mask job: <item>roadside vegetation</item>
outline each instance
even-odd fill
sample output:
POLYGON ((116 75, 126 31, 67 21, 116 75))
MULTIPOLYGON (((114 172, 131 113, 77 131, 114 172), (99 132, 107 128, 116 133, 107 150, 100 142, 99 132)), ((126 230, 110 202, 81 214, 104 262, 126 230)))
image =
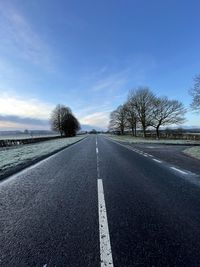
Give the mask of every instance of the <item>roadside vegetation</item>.
POLYGON ((190 140, 176 139, 178 140, 172 139, 157 139, 138 137, 133 137, 129 135, 117 135, 107 134, 106 136, 111 138, 117 141, 126 142, 132 144, 144 143, 155 144, 166 144, 183 145, 200 145, 200 141, 190 140))
MULTIPOLYGON (((195 158, 200 159, 200 139, 197 133, 187 132, 186 134, 180 127, 175 130, 169 128, 169 126, 181 125, 185 120, 185 115, 187 110, 180 101, 166 97, 159 97, 152 92, 148 87, 140 87, 130 91, 126 101, 119 106, 110 114, 109 131, 110 134, 108 136, 115 140, 130 143, 148 143, 171 144, 190 145, 194 144, 196 146, 187 148, 184 153, 195 158)), ((200 113, 200 75, 197 75, 194 79, 194 86, 188 91, 192 97, 192 101, 190 108, 195 112, 200 113)))
POLYGON ((180 124, 185 121, 185 117, 186 109, 180 101, 168 99, 167 97, 159 97, 154 94, 148 87, 140 87, 135 90, 130 91, 127 101, 121 105, 115 110, 111 112, 110 116, 109 131, 123 135, 125 134, 125 131, 131 131, 132 136, 137 136, 137 130, 141 129, 143 133, 143 136, 145 139, 147 130, 150 127, 155 129, 157 138, 161 137, 160 136, 160 126, 166 126, 180 124))
POLYGON ((200 160, 200 146, 193 146, 195 147, 191 147, 184 150, 184 153, 192 157, 200 160))
POLYGON ((0 159, 1 157, 0 166, 0 178, 4 177, 31 164, 44 158, 70 145, 79 141, 88 135, 82 135, 80 136, 68 138, 62 138, 49 141, 42 142, 35 144, 31 144, 20 146, 13 148, 1 148, 0 153, 0 159))
POLYGON ((194 111, 199 112, 200 112, 200 74, 198 75, 196 75, 194 79, 194 85, 192 89, 191 87, 190 94, 192 96, 192 100, 191 107, 194 111))
POLYGON ((70 137, 75 136, 78 130, 80 130, 80 124, 76 117, 73 114, 70 108, 66 106, 58 104, 54 110, 52 112, 50 121, 52 130, 56 132, 59 132, 61 136, 70 137))
POLYGON ((39 136, 33 136, 33 131, 28 131, 27 128, 24 132, 24 136, 18 133, 17 137, 13 136, 5 136, 0 139, 0 147, 19 146, 26 144, 31 144, 44 141, 47 141, 51 139, 58 139, 62 137, 74 137, 80 129, 80 124, 76 117, 73 114, 70 108, 63 105, 58 104, 52 112, 50 118, 50 122, 52 131, 51 134, 39 136))

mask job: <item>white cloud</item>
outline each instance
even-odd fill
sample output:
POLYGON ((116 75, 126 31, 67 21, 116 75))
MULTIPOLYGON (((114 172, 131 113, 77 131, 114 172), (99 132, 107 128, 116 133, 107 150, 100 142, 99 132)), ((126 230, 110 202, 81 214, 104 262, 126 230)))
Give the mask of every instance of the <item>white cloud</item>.
MULTIPOLYGON (((17 116, 23 118, 28 118, 44 120, 48 120, 50 116, 51 112, 55 106, 54 104, 46 103, 34 98, 24 98, 17 96, 14 94, 10 94, 3 92, 0 101, 0 115, 7 116, 17 116)), ((81 109, 77 110, 76 115, 82 124, 92 125, 106 129, 108 125, 109 119, 110 110, 107 105, 101 104, 103 105, 98 106, 82 107, 81 109), (103 110, 101 112, 98 110, 103 110)), ((22 129, 29 128, 32 126, 29 124, 21 123, 17 122, 5 121, 0 121, 0 129, 22 129)), ((46 126, 42 127, 41 125, 35 125, 34 123, 33 128, 38 129, 46 128, 46 126)))
POLYGON ((83 124, 87 124, 99 127, 106 129, 108 127, 109 117, 110 112, 108 111, 104 112, 98 112, 91 114, 88 115, 80 119, 81 123, 83 124))
POLYGON ((6 93, 1 93, 0 104, 0 114, 3 115, 12 115, 16 116, 23 117, 42 119, 49 119, 50 114, 52 110, 54 107, 54 105, 47 103, 42 102, 37 99, 32 98, 28 99, 22 98, 14 95, 10 95, 6 93))

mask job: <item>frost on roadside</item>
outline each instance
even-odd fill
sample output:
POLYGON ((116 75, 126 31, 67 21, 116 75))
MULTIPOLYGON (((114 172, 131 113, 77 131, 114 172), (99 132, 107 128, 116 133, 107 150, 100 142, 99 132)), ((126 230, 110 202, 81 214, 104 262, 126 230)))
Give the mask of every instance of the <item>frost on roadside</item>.
POLYGON ((186 148, 188 149, 184 150, 184 153, 192 157, 200 160, 200 146, 193 146, 195 147, 186 148))
POLYGON ((0 150, 0 175, 5 173, 9 169, 17 167, 18 165, 22 165, 54 152, 78 141, 84 138, 86 136, 79 136, 77 137, 65 138, 42 142, 35 144, 33 144, 25 145, 9 149, 4 149, 0 150))
POLYGON ((109 135, 107 136, 117 141, 127 142, 136 144, 139 143, 162 144, 179 144, 183 145, 188 144, 200 144, 200 141, 185 140, 177 139, 150 139, 146 138, 146 139, 141 137, 123 136, 111 135, 109 135))

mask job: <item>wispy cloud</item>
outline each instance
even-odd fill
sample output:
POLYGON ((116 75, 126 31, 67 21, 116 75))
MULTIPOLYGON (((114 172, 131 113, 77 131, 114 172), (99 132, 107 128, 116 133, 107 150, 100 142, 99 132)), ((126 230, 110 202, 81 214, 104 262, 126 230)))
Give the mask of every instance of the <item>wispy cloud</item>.
POLYGON ((83 124, 87 124, 96 126, 100 127, 104 129, 106 129, 108 125, 109 116, 110 112, 108 111, 104 111, 100 112, 97 112, 86 116, 82 118, 81 119, 81 123, 83 124))
POLYGON ((101 91, 106 91, 104 90, 111 92, 116 90, 122 87, 126 84, 128 77, 128 72, 127 70, 123 70, 125 71, 114 73, 109 75, 105 75, 104 73, 104 78, 98 79, 92 87, 91 90, 96 92, 101 91))
POLYGON ((132 83, 132 87, 137 86, 143 84, 146 80, 147 75, 156 67, 156 64, 154 58, 148 55, 140 55, 138 56, 132 57, 132 61, 130 58, 127 62, 123 62, 122 66, 118 66, 117 70, 113 71, 115 70, 109 71, 109 66, 104 66, 94 72, 89 78, 93 80, 93 84, 91 87, 91 91, 97 92, 104 91, 110 92, 116 94, 119 89, 123 89, 128 83, 132 83), (124 69, 123 65, 125 65, 124 69))
MULTIPOLYGON (((69 105, 74 113, 82 124, 89 124, 98 127, 106 128, 108 125, 110 112, 116 108, 119 105, 125 101, 129 90, 135 86, 143 84, 146 77, 147 70, 151 69, 152 64, 148 64, 147 60, 142 59, 140 64, 137 62, 123 69, 114 70, 105 65, 95 71, 91 75, 91 81, 89 78, 89 74, 87 78, 81 77, 80 82, 76 88, 64 93, 55 99, 60 99, 61 103, 64 104, 69 105)), ((33 97, 20 97, 14 93, 8 94, 4 89, 4 93, 1 93, 0 106, 0 114, 5 116, 18 116, 21 118, 29 118, 43 120, 49 119, 50 113, 57 103, 52 100, 52 103, 46 103, 33 97)))
POLYGON ((1 1, 0 4, 0 31, 1 47, 9 48, 14 51, 23 58, 29 61, 34 64, 39 65, 49 70, 53 68, 52 60, 52 56, 50 50, 50 48, 42 39, 33 29, 30 23, 26 17, 17 10, 17 8, 5 2, 1 1))
POLYGON ((89 75, 84 77, 87 84, 88 81, 88 95, 92 104, 92 105, 87 106, 88 100, 87 98, 81 107, 79 107, 80 111, 78 113, 80 120, 83 124, 89 124, 102 127, 107 128, 109 121, 109 116, 111 111, 126 100, 129 90, 137 86, 145 83, 147 75, 155 66, 154 60, 150 57, 141 56, 134 59, 133 62, 126 65, 126 68, 120 68, 118 71, 108 67, 106 65, 96 70, 89 75))

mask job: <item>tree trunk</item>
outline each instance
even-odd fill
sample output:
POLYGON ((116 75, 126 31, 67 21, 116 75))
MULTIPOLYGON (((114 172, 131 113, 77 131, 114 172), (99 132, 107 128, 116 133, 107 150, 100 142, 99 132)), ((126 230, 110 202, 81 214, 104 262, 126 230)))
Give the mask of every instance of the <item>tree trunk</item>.
POLYGON ((143 137, 146 138, 146 130, 144 126, 143 129, 143 137))
POLYGON ((132 136, 134 136, 134 129, 133 125, 131 129, 132 131, 132 136))
POLYGON ((136 138, 137 135, 137 127, 135 123, 134 131, 135 133, 134 134, 136 138))
POLYGON ((159 128, 159 126, 156 127, 156 131, 157 139, 161 138, 160 137, 159 128))

